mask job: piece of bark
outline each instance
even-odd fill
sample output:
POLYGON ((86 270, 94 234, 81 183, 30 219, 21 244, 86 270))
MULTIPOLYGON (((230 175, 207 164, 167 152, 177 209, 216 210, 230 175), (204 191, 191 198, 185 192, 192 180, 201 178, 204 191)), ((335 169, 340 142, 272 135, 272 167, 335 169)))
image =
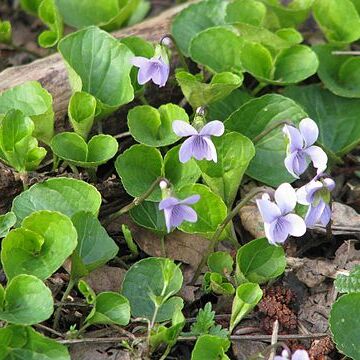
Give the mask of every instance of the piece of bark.
MULTIPOLYGON (((0 73, 0 92, 30 80, 38 81, 52 94, 54 101, 54 110, 56 115, 56 119, 62 119, 66 112, 71 93, 70 85, 68 81, 68 75, 63 61, 61 55, 57 53, 26 65, 13 67, 7 69, 0 73)), ((116 38, 121 38, 133 35, 140 36, 149 41, 159 41, 163 35, 169 33, 173 17, 190 4, 197 1, 191 1, 170 9, 153 18, 150 18, 141 23, 135 25, 131 27, 125 28, 113 33, 116 38)))

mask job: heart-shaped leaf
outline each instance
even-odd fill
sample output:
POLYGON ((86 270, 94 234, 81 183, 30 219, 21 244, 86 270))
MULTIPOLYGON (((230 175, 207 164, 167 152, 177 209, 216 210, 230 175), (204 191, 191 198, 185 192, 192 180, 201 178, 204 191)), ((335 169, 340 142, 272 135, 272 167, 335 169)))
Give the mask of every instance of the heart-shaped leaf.
POLYGON ((53 301, 52 294, 49 288, 45 286, 43 282, 34 276, 22 274, 15 277, 8 283, 4 293, 3 301, 0 305, 0 319, 14 324, 29 325, 36 324, 46 320, 53 314, 53 301))
POLYGON ((211 254, 209 256, 207 260, 207 264, 210 270, 210 271, 218 273, 222 275, 228 275, 232 274, 234 261, 230 254, 226 252, 219 251, 211 254))
POLYGON ((93 125, 94 120, 96 113, 96 99, 91 95, 85 92, 75 92, 72 96, 70 100, 68 110, 69 120, 75 132, 81 136, 86 140, 91 129, 93 125))
POLYGON ((106 32, 92 26, 71 34, 63 38, 59 43, 59 50, 69 68, 70 81, 74 92, 79 91, 84 91, 91 94, 97 99, 99 112, 98 118, 104 117, 114 111, 121 106, 129 102, 133 99, 134 95, 130 77, 132 52, 123 44, 106 32))
POLYGON ((9 212, 3 215, 0 215, 0 238, 1 238, 5 237, 8 233, 10 229, 10 228, 14 226, 16 222, 16 217, 14 213, 13 212, 9 212))
POLYGON ((206 292, 213 292, 218 295, 233 295, 235 291, 234 286, 230 283, 229 283, 227 279, 220 274, 215 272, 207 272, 204 276, 204 288, 206 292))
POLYGON ((157 111, 157 109, 148 105, 138 106, 130 110, 128 114, 128 126, 131 134, 135 140, 142 144, 155 147, 158 147, 170 145, 174 143, 180 139, 174 132, 172 129, 172 125, 173 121, 178 120, 189 122, 188 116, 184 109, 174 104, 161 105, 157 111))
POLYGON ((226 10, 226 17, 225 19, 227 23, 231 23, 238 22, 245 23, 257 26, 261 26, 265 18, 266 12, 266 8, 264 4, 259 1, 255 0, 236 0, 228 3, 226 10))
POLYGON ((19 225, 23 219, 35 211, 42 210, 48 210, 57 211, 71 217, 76 213, 80 211, 87 211, 97 216, 101 205, 101 195, 94 186, 80 180, 69 178, 53 178, 40 183, 36 184, 16 197, 13 202, 12 209, 16 216, 19 225))
POLYGON ((34 123, 35 127, 33 134, 35 137, 47 143, 51 140, 54 132, 54 113, 52 107, 52 97, 37 81, 29 81, 5 91, 0 96, 0 114, 4 114, 10 110, 14 109, 19 110, 26 116, 30 117, 34 123))
POLYGON ((227 206, 230 207, 235 199, 237 192, 243 176, 250 162, 255 155, 255 149, 253 144, 248 138, 238 133, 232 132, 213 139, 213 142, 217 151, 218 159, 217 163, 203 160, 197 163, 202 171, 202 177, 213 192, 221 196, 227 206))
POLYGON ((51 147, 54 153, 60 158, 68 162, 85 168, 90 167, 96 167, 105 163, 113 157, 114 157, 118 149, 118 144, 115 138, 110 135, 106 135, 102 134, 93 136, 87 144, 79 134, 68 132, 64 132, 54 136, 51 142, 51 147))
POLYGON ((165 235, 167 232, 164 215, 162 211, 159 210, 159 203, 155 202, 148 201, 144 201, 139 205, 134 208, 130 211, 130 215, 133 220, 138 224, 143 227, 147 228, 160 233, 160 234, 165 235))
POLYGON ((43 280, 52 275, 64 262, 72 253, 76 247, 77 243, 77 233, 70 219, 66 216, 58 212, 44 210, 35 212, 23 220, 20 228, 15 229, 9 232, 2 242, 1 259, 6 276, 10 279, 19 274, 27 274, 36 276, 43 280))
POLYGON ((122 326, 124 326, 128 324, 130 320, 130 307, 128 299, 121 295, 117 293, 113 292, 103 292, 96 296, 95 305, 93 309, 85 321, 90 324, 103 324, 107 325, 116 324, 122 326))
POLYGON ((231 343, 228 339, 219 337, 218 336, 206 334, 207 335, 201 335, 197 340, 191 355, 191 360, 201 360, 205 359, 210 360, 219 360, 217 359, 226 360, 230 360, 230 358, 225 354, 229 348, 231 343))
POLYGON ((22 111, 16 110, 9 110, 5 115, 0 124, 0 159, 12 167, 17 171, 21 173, 36 169, 44 158, 46 154, 45 148, 36 146, 38 145, 37 140, 32 136, 34 129, 34 122, 28 117, 23 115, 22 111))
POLYGON ((163 258, 154 258, 150 257, 139 261, 130 267, 125 276, 122 286, 122 293, 130 301, 131 313, 134 317, 144 317, 150 320, 153 318, 155 309, 154 301, 157 301, 159 308, 156 317, 156 322, 161 322, 171 319, 176 308, 177 307, 183 308, 183 302, 181 298, 174 296, 181 288, 183 280, 182 272, 176 264, 169 259, 163 258))
POLYGON ((87 274, 77 274, 73 271, 78 268, 85 268, 87 273, 90 272, 103 265, 115 257, 119 249, 112 238, 107 233, 97 218, 91 213, 82 211, 75 214, 71 219, 77 231, 77 246, 72 261, 72 267, 71 274, 75 279, 87 274), (81 262, 78 266, 75 262, 81 262))
POLYGON ((238 75, 228 72, 219 73, 214 75, 209 83, 207 83, 200 81, 199 77, 191 74, 185 71, 178 71, 176 74, 176 79, 179 84, 184 95, 191 106, 195 109, 201 106, 205 106, 220 100, 228 96, 232 91, 241 86, 243 79, 243 75, 238 75))
POLYGON ((318 142, 339 156, 342 156, 349 152, 359 144, 360 140, 360 123, 358 118, 360 110, 360 99, 354 99, 339 97, 324 89, 319 85, 311 85, 300 87, 289 87, 285 89, 284 94, 295 101, 304 108, 310 118, 314 120, 319 127, 319 135, 318 142))
MULTIPOLYGON (((252 140, 272 123, 291 119, 295 126, 299 121, 307 116, 303 109, 292 100, 283 96, 275 94, 270 94, 249 101, 243 105, 228 118, 225 122, 226 129, 239 132, 252 140)), ((256 153, 248 168, 246 173, 253 178, 271 186, 277 186, 284 182, 291 182, 295 180, 287 171, 284 165, 284 161, 286 154, 286 145, 283 133, 280 126, 272 131, 261 140, 255 144, 256 153)))
POLYGON ((56 341, 45 337, 34 330, 29 326, 25 327, 17 325, 11 325, 4 328, 0 329, 0 336, 1 340, 0 345, 0 360, 15 359, 28 360, 32 359, 51 360, 71 360, 66 346, 60 344, 56 341))

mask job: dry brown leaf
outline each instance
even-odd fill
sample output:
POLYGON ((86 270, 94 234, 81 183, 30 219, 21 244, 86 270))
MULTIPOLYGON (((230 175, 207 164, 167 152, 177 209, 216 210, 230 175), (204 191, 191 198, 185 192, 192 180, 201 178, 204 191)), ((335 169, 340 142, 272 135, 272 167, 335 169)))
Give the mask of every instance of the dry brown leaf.
POLYGON ((108 344, 89 343, 83 344, 74 344, 70 346, 70 353, 71 359, 78 360, 131 360, 129 352, 110 347, 112 346, 108 344))
POLYGON ((104 291, 114 291, 116 292, 120 290, 122 282, 126 272, 126 270, 121 268, 107 266, 105 265, 93 271, 87 276, 84 279, 97 294, 104 291))
POLYGON ((232 349, 237 360, 247 360, 256 354, 261 352, 264 351, 268 344, 259 341, 247 340, 244 340, 240 341, 236 341, 232 343, 232 349))
POLYGON ((265 236, 264 229, 264 224, 257 207, 255 203, 250 203, 239 210, 239 214, 242 224, 245 230, 249 232, 254 238, 259 238, 265 236))

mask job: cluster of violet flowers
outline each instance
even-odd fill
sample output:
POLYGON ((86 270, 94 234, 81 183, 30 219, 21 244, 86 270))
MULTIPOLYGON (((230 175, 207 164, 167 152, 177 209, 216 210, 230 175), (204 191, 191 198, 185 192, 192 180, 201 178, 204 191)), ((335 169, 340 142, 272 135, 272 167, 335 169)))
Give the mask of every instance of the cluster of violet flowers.
POLYGON ((318 223, 327 226, 331 219, 331 193, 335 187, 335 181, 323 174, 327 167, 327 163, 328 159, 326 153, 319 147, 314 145, 318 138, 319 134, 319 130, 317 124, 309 118, 305 118, 299 124, 299 130, 295 126, 285 125, 283 131, 288 140, 287 153, 284 164, 289 173, 298 179, 306 170, 311 162, 317 171, 316 175, 309 183, 296 190, 288 183, 281 184, 274 193, 274 201, 271 201, 269 194, 264 194, 261 199, 257 199, 257 205, 264 222, 264 228, 266 237, 271 244, 281 244, 287 239, 289 235, 299 237, 305 234, 307 227, 311 227, 318 223), (309 206, 304 219, 294 212, 297 203, 309 206))

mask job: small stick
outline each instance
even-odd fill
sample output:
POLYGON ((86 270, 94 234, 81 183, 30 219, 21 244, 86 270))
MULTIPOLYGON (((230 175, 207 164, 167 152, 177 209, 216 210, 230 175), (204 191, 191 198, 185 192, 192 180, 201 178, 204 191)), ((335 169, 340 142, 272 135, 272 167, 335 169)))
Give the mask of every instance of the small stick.
POLYGON ((269 356, 269 359, 267 360, 274 360, 274 359, 276 352, 276 347, 275 345, 277 344, 278 340, 279 322, 276 319, 273 325, 273 330, 271 340, 271 345, 273 346, 269 356))
POLYGON ((332 55, 349 55, 358 56, 360 55, 360 51, 332 51, 332 55))

